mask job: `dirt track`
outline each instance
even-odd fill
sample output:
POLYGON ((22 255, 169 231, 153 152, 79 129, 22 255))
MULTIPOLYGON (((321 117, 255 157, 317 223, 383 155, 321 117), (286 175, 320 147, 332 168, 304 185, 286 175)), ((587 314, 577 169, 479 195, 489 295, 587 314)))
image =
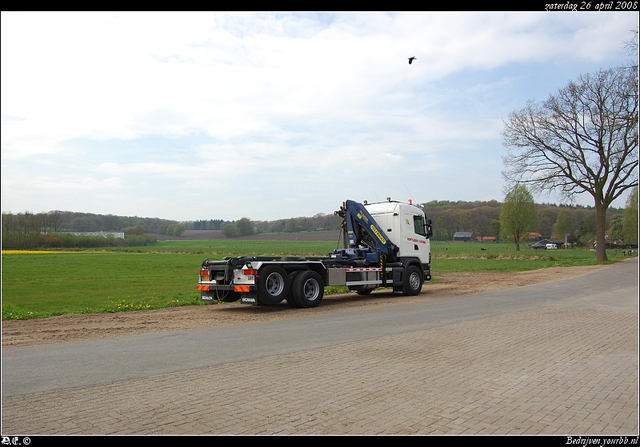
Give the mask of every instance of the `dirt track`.
POLYGON ((256 307, 234 303, 153 310, 99 314, 67 315, 30 320, 2 322, 2 347, 12 347, 116 337, 163 332, 171 332, 217 326, 248 323, 353 310, 359 308, 391 305, 417 301, 439 300, 454 296, 498 290, 579 276, 597 271, 608 266, 590 266, 586 267, 551 268, 519 273, 479 274, 435 274, 435 282, 425 285, 421 294, 415 297, 404 297, 381 291, 375 291, 368 297, 361 297, 353 293, 326 296, 319 307, 311 309, 295 309, 288 306, 285 301, 280 306, 266 307, 256 307))

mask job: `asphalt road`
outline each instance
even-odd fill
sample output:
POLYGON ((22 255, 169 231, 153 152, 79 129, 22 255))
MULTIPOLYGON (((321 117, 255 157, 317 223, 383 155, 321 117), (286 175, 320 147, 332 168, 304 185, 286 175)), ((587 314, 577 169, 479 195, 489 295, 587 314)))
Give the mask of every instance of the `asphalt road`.
POLYGON ((444 300, 390 306, 374 309, 208 329, 81 342, 2 349, 2 395, 6 397, 24 394, 94 386, 182 371, 194 370, 335 346, 417 331, 501 315, 538 309, 549 306, 603 307, 638 311, 638 266, 637 258, 613 266, 597 276, 587 276, 495 292, 463 296, 444 300))

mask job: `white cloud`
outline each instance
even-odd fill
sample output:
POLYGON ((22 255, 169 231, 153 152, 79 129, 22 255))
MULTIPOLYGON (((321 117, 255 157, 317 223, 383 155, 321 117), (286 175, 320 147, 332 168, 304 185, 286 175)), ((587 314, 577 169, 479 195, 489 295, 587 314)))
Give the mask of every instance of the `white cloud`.
MULTIPOLYGON (((215 188, 217 197, 234 196, 240 183, 256 219, 278 218, 276 214, 299 215, 296 209, 275 207, 275 202, 288 203, 285 197, 310 196, 306 202, 342 200, 347 191, 370 191, 373 187, 354 184, 384 180, 378 191, 398 189, 403 196, 407 189, 397 182, 423 185, 420 200, 438 199, 420 172, 433 176, 455 164, 472 166, 480 159, 499 161, 501 120, 509 111, 529 98, 551 93, 558 87, 542 83, 548 78, 561 85, 581 70, 613 65, 626 57, 621 43, 638 17, 630 14, 466 13, 259 14, 255 13, 43 13, 2 13, 2 201, 10 210, 29 209, 37 202, 56 209, 58 200, 81 208, 102 206, 81 193, 107 187, 102 212, 121 213, 123 200, 111 200, 120 193, 134 209, 137 196, 146 198, 139 203, 153 215, 170 210, 168 218, 189 219, 197 216, 173 214, 188 211, 189 196, 215 188), (152 208, 163 201, 185 202, 185 207, 152 208), (152 200, 154 185, 164 196, 152 200), (182 199, 173 199, 171 190, 180 192, 182 199), (407 59, 411 55, 419 58, 410 66, 407 59), (29 176, 31 186, 20 184, 29 176)), ((466 186, 466 193, 439 179, 438 194, 465 194, 457 198, 471 200, 479 188, 466 186)), ((248 213, 229 207, 220 218, 239 218, 248 213)), ((502 193, 494 180, 488 182, 499 199, 502 193)), ((488 177, 499 177, 500 165, 488 177)))

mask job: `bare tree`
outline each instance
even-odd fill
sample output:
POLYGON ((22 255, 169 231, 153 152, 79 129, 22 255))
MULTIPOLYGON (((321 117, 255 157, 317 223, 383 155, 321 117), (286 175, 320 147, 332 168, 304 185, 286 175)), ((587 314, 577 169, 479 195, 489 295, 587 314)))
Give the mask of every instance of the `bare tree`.
POLYGON ((572 201, 579 193, 588 193, 593 197, 597 213, 596 240, 597 261, 601 262, 607 260, 605 240, 607 210, 611 203, 629 189, 638 186, 638 75, 637 66, 621 67, 598 71, 594 74, 582 75, 577 82, 572 82, 542 103, 528 102, 522 110, 512 113, 506 122, 503 134, 507 155, 503 158, 504 168, 503 175, 509 184, 527 184, 534 193, 547 192, 559 192, 565 200, 572 201))
POLYGON ((638 26, 634 29, 630 30, 631 36, 629 40, 624 42, 624 45, 630 55, 633 59, 632 63, 637 69, 638 43, 638 26))

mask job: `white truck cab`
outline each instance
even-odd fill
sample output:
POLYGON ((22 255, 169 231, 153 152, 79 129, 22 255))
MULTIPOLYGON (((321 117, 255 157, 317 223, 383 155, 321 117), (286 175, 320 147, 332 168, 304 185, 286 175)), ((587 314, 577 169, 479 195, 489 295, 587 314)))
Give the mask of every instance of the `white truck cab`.
POLYGON ((385 202, 369 204, 364 204, 367 210, 385 232, 386 236, 399 248, 398 257, 403 258, 414 257, 419 259, 424 264, 430 263, 430 241, 429 237, 430 229, 428 222, 425 222, 425 215, 421 209, 413 205, 404 202, 385 202))

